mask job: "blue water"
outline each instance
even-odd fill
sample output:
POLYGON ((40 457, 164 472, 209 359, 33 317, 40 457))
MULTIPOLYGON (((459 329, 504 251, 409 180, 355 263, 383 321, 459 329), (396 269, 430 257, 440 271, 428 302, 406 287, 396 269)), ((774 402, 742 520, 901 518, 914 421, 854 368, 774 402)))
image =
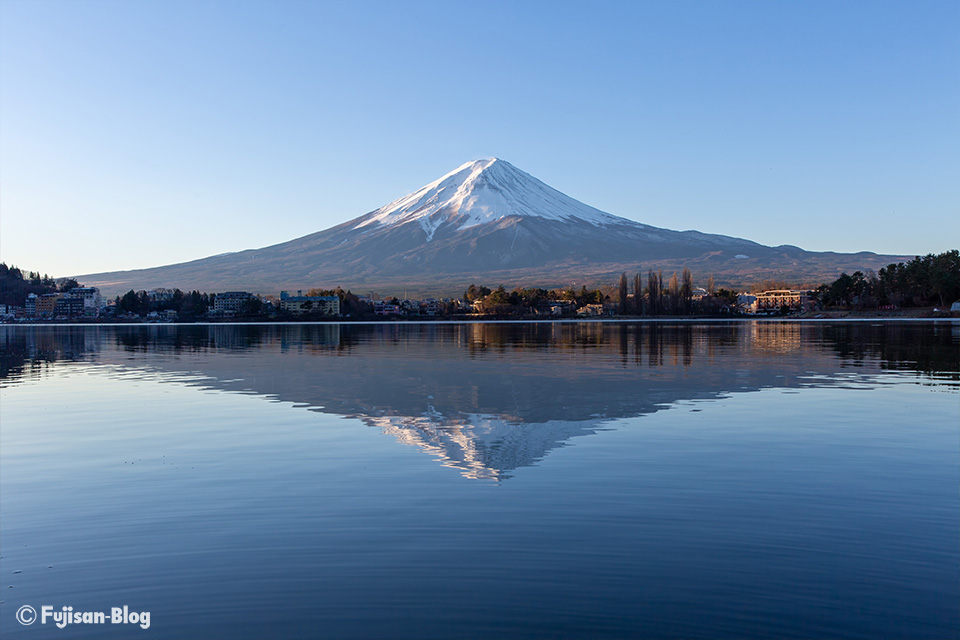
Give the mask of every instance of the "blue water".
POLYGON ((960 636, 960 329, 957 323, 773 323, 769 323, 0 327, 0 631, 4 638, 956 638, 960 636), (109 612, 112 606, 150 612, 150 626, 19 624, 15 614, 23 605, 109 612))

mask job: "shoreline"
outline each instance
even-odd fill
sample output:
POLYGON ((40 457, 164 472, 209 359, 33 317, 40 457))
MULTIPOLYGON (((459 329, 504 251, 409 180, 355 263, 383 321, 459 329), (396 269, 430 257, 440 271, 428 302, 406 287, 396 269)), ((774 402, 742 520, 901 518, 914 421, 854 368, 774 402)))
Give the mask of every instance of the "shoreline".
POLYGON ((367 320, 289 321, 256 320, 246 321, 148 322, 75 322, 49 321, 14 323, 0 323, 0 327, 58 327, 171 326, 181 327, 198 326, 286 326, 363 325, 452 325, 475 324, 686 324, 759 323, 780 323, 881 322, 897 323, 902 322, 925 322, 960 321, 960 314, 948 312, 944 315, 899 315, 824 314, 820 317, 808 316, 774 317, 764 316, 758 317, 742 316, 726 318, 691 317, 687 316, 534 319, 476 318, 428 320, 423 319, 367 320))

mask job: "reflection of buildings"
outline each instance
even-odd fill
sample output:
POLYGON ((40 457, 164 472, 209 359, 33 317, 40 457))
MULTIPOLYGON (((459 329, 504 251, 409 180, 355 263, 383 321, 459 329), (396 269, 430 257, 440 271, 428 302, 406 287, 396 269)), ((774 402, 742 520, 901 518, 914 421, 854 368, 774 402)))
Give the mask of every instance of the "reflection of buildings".
POLYGON ((88 326, 79 331, 77 327, 57 326, 18 326, 0 325, 0 385, 25 378, 36 378, 43 375, 45 368, 60 363, 92 360, 101 351, 102 327, 88 326))
POLYGON ((205 388, 252 393, 332 415, 352 417, 416 446, 469 477, 503 480, 521 468, 531 466, 579 436, 594 434, 616 419, 652 414, 691 400, 711 400, 735 392, 831 384, 858 371, 872 373, 892 368, 918 371, 960 383, 960 359, 954 331, 956 325, 896 323, 874 327, 867 323, 732 322, 712 324, 643 322, 639 323, 410 324, 158 325, 63 327, 0 327, 2 351, 0 377, 15 381, 60 361, 82 359, 159 372, 184 374, 205 388))
POLYGON ((751 344, 754 348, 767 352, 784 353, 802 349, 804 342, 805 333, 801 324, 793 322, 757 322, 752 324, 750 328, 751 344))
POLYGON ((282 353, 291 350, 301 351, 327 352, 338 348, 342 345, 341 336, 341 324, 325 324, 299 325, 284 326, 280 334, 280 347, 282 353))

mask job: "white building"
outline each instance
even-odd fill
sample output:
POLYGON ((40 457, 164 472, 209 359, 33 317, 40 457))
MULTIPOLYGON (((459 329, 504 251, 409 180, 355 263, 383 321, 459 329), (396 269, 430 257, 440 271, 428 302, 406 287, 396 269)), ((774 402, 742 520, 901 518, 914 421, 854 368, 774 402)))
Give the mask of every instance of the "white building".
POLYGON ((214 304, 214 312, 218 314, 236 314, 242 310, 246 302, 255 298, 253 294, 246 292, 234 292, 219 293, 215 295, 214 304))
POLYGON ((279 304, 281 310, 299 314, 309 312, 318 312, 324 315, 331 316, 340 316, 340 300, 338 296, 303 296, 302 291, 298 291, 298 296, 290 296, 287 291, 281 291, 279 304))
POLYGON ((74 298, 79 298, 83 300, 83 315, 88 316, 97 316, 104 306, 104 302, 99 289, 96 287, 77 287, 72 289, 68 292, 68 296, 74 298))

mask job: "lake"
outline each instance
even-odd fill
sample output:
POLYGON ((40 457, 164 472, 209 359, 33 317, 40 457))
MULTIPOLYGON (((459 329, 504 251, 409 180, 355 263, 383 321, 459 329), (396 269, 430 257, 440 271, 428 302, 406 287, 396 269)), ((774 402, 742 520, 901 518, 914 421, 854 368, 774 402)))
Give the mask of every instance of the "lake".
POLYGON ((0 629, 4 638, 911 638, 960 637, 960 322, 714 322, 417 324, 0 326, 0 629), (107 613, 103 624, 71 623, 63 629, 39 618, 44 608, 107 613), (124 606, 150 623, 110 622, 110 611, 124 606), (32 625, 17 622, 25 605, 39 613, 32 625))

